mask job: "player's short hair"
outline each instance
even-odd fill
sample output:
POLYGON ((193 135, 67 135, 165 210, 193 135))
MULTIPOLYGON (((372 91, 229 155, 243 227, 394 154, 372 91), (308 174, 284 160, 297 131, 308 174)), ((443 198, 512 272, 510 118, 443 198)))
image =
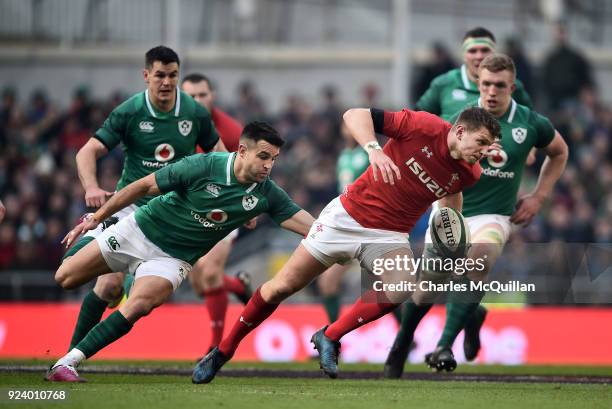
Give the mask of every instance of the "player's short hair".
POLYGON ((476 27, 466 32, 464 36, 462 41, 464 41, 468 38, 472 38, 485 37, 491 39, 495 44, 496 40, 496 39, 492 32, 487 29, 483 27, 476 27))
POLYGON ((180 66, 180 61, 178 56, 176 52, 170 48, 165 46, 160 45, 150 49, 145 55, 145 66, 148 70, 152 67, 155 61, 159 61, 163 64, 169 64, 174 62, 180 66))
POLYGON ((483 127, 487 129, 492 136, 494 140, 500 140, 501 128, 496 118, 490 113, 483 108, 477 107, 471 107, 463 110, 455 122, 454 126, 459 124, 464 126, 467 131, 475 131, 483 127))
POLYGON ((510 71, 515 78, 516 74, 516 70, 515 65, 513 61, 508 55, 500 53, 495 53, 488 56, 481 62, 479 66, 479 70, 486 69, 491 72, 495 73, 503 71, 510 71))
POLYGON ((203 74, 199 73, 190 73, 184 77, 181 83, 182 84, 186 82, 190 82, 196 84, 202 82, 206 82, 211 91, 215 88, 210 78, 203 74))
POLYGON ((261 121, 254 121, 247 124, 244 128, 240 137, 240 139, 247 139, 256 143, 260 140, 263 140, 279 148, 284 145, 285 141, 277 130, 268 123, 261 121))

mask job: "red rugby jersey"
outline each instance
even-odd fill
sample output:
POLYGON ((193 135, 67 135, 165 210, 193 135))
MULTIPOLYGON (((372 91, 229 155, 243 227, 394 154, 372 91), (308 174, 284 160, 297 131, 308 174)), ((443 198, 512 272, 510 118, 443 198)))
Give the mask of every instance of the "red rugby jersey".
POLYGON ((395 186, 384 182, 378 173, 378 182, 374 181, 371 165, 353 184, 350 184, 339 198, 347 212, 360 224, 365 227, 408 233, 432 203, 449 194, 457 193, 475 183, 480 178, 481 170, 479 163, 471 164, 465 161, 451 158, 446 138, 452 126, 438 117, 426 112, 417 112, 404 109, 399 112, 384 112, 384 122, 383 133, 390 138, 382 150, 400 170, 402 180, 395 179, 395 186))
MULTIPOLYGON (((220 137, 223 143, 229 152, 233 152, 237 151, 239 144, 239 139, 243 128, 241 124, 236 120, 223 111, 215 107, 213 107, 211 114, 211 118, 220 137)), ((197 152, 200 153, 204 151, 197 145, 197 152)))

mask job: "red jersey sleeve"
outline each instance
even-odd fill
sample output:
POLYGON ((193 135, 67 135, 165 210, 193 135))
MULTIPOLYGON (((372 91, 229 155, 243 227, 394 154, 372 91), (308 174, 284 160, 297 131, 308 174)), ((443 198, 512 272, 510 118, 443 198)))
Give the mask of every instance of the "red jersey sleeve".
POLYGON ((435 115, 422 111, 413 111, 405 109, 398 112, 385 111, 384 115, 383 134, 388 137, 394 139, 409 139, 413 134, 417 133, 423 135, 436 135, 449 125, 446 122, 435 115))

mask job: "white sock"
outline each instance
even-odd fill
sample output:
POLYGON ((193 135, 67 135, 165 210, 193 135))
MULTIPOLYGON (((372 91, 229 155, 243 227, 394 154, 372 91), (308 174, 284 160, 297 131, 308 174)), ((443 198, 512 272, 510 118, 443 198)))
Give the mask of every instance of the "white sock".
POLYGON ((84 353, 74 347, 69 353, 64 356, 57 361, 52 367, 56 367, 60 365, 76 367, 85 359, 84 353))

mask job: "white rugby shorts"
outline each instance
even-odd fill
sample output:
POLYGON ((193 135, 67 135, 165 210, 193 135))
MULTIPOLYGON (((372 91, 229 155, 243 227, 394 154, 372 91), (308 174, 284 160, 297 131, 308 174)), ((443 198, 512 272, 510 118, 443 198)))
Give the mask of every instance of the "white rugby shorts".
MULTIPOLYGON (((116 217, 120 220, 128 216, 138 209, 138 205, 132 204, 115 213, 110 217, 116 217)), ((103 226, 101 222, 96 228, 87 232, 83 237, 92 237, 94 238, 101 234, 103 230, 103 226)))
POLYGON ((348 214, 337 197, 328 204, 314 222, 306 238, 301 243, 312 256, 327 267, 336 263, 345 264, 354 259, 371 258, 363 245, 372 243, 383 245, 375 252, 390 251, 400 248, 409 248, 408 234, 404 233, 368 228, 362 226, 348 214))
POLYGON ((133 213, 122 219, 116 224, 111 226, 99 234, 96 239, 103 257, 111 271, 122 271, 134 274, 136 280, 144 276, 156 276, 164 278, 171 282, 175 291, 192 269, 191 264, 179 259, 170 256, 147 238, 138 226, 133 213))

